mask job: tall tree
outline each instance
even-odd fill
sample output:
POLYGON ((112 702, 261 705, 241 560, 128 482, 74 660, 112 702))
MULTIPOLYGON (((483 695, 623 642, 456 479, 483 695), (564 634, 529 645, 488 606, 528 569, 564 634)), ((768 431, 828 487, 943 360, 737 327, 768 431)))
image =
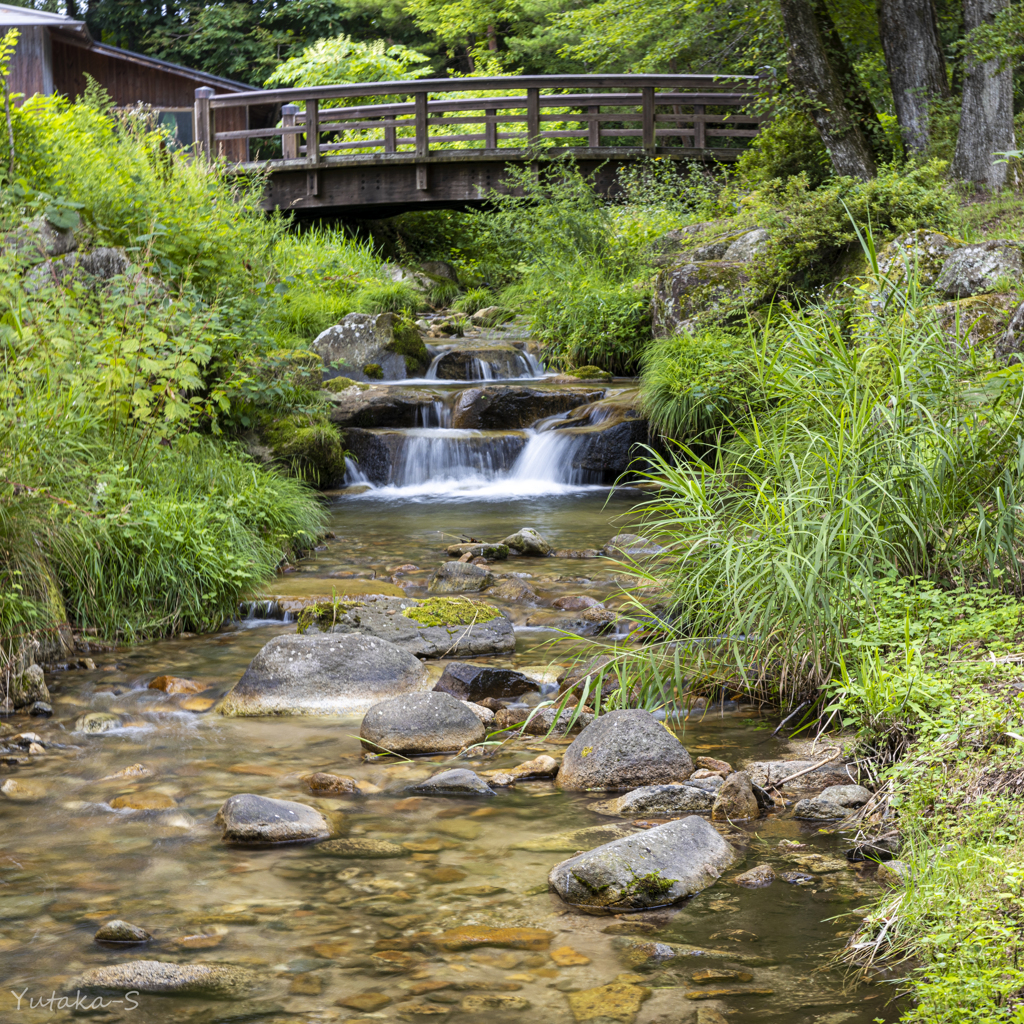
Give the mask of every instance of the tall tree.
MULTIPOLYGON (((951 172, 955 178, 991 189, 999 189, 1005 184, 1008 164, 998 162, 994 154, 1014 149, 1012 66, 996 57, 985 60, 974 54, 969 35, 963 58, 965 72, 959 131, 951 172)), ((1008 0, 963 0, 964 28, 969 33, 992 25, 1008 4, 1008 0)))
POLYGON ((853 70, 845 66, 837 31, 822 4, 815 7, 807 0, 781 0, 781 8, 789 49, 789 78, 808 103, 808 113, 817 128, 837 174, 866 178, 875 175, 875 161, 870 140, 865 130, 863 104, 867 100, 858 96, 859 91, 851 79, 853 70))
POLYGON ((949 84, 932 0, 878 0, 878 13, 881 39, 892 90, 895 110, 907 153, 921 154, 929 147, 929 106, 934 100, 949 98, 949 84))

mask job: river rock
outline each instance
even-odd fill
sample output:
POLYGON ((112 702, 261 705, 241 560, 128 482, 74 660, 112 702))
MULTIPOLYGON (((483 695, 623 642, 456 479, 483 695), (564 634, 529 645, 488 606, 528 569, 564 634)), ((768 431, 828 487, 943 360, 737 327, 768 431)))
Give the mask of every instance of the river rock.
POLYGON ((540 778, 551 778, 557 774, 559 763, 553 758, 547 755, 541 754, 536 758, 509 769, 500 771, 490 775, 488 780, 492 786, 496 785, 504 787, 514 785, 517 781, 540 778))
POLYGON ((828 787, 818 794, 818 799, 827 800, 848 808, 859 808, 868 802, 872 796, 871 791, 861 785, 847 784, 843 785, 836 785, 828 787))
POLYGON ((542 535, 532 528, 522 528, 515 533, 505 538, 502 543, 508 546, 511 551, 520 555, 542 557, 548 555, 551 550, 551 545, 542 535))
POLYGON ((838 759, 832 763, 816 767, 817 762, 805 760, 775 761, 757 761, 748 763, 743 769, 755 786, 766 788, 788 785, 798 789, 820 790, 828 786, 848 784, 851 780, 842 761, 838 759), (793 780, 787 783, 788 778, 793 780))
POLYGON ((771 865, 767 863, 762 863, 737 876, 732 880, 737 884, 749 888, 758 888, 770 885, 776 879, 776 873, 771 865))
POLYGON ((558 610, 565 611, 580 611, 589 608, 603 608, 604 606, 601 602, 587 595, 572 595, 562 597, 552 601, 552 607, 558 610))
POLYGON ((94 941, 98 943, 121 944, 137 944, 149 942, 153 937, 143 928, 119 919, 108 922, 99 928, 94 937, 94 941))
POLYGON ((485 727, 489 726, 493 723, 495 715, 495 711, 481 704, 469 701, 462 702, 478 717, 485 727))
POLYGON ((226 696, 219 709, 222 714, 230 716, 283 715, 344 715, 364 711, 385 698, 423 689, 426 671, 416 657, 396 645, 376 638, 359 635, 285 635, 274 638, 257 654, 240 680, 226 696))
POLYGON ((469 769, 452 769, 440 773, 422 782, 407 787, 406 792, 420 796, 494 796, 495 792, 484 779, 469 769))
POLYGON ((508 558, 509 550, 504 544, 472 543, 451 544, 447 549, 447 553, 450 559, 463 560, 469 555, 469 560, 480 558, 488 560, 504 560, 508 558))
POLYGON ((529 363, 519 349, 508 344, 474 348, 453 348, 439 357, 432 368, 438 380, 481 380, 485 378, 485 367, 489 369, 491 378, 516 378, 530 375, 529 363))
POLYGON ((689 816, 601 846, 556 865, 549 875, 549 884, 566 903, 593 912, 641 910, 673 903, 710 886, 735 859, 734 850, 704 818, 689 816))
POLYGON ((0 786, 0 791, 6 798, 15 802, 30 803, 44 799, 47 793, 44 783, 39 780, 31 779, 21 779, 7 778, 0 786))
POLYGON ((327 839, 330 835, 328 824, 323 814, 313 808, 297 802, 273 799, 253 794, 236 794, 226 800, 217 813, 216 823, 222 827, 224 840, 235 843, 270 844, 327 839))
POLYGON ((607 802, 608 809, 613 813, 626 817, 649 817, 668 816, 710 811, 714 800, 712 795, 692 786, 680 784, 669 784, 640 787, 615 800, 607 802))
POLYGON ((360 735, 364 748, 376 752, 390 752, 404 755, 456 751, 485 739, 486 731, 480 719, 460 700, 446 692, 427 692, 392 698, 376 704, 367 711, 360 729, 360 735))
POLYGON ((332 422, 343 428, 355 427, 364 428, 409 428, 422 425, 425 410, 431 409, 439 399, 437 395, 417 388, 386 385, 372 385, 353 381, 349 386, 339 389, 345 378, 332 378, 328 389, 320 394, 327 394, 331 407, 329 415, 332 422))
POLYGON ((604 546, 602 553, 609 557, 620 558, 635 558, 663 553, 664 548, 648 539, 636 534, 625 533, 614 536, 604 546))
POLYGON ((152 680, 147 688, 171 694, 193 694, 202 692, 209 688, 209 684, 186 678, 167 675, 162 675, 152 680))
POLYGON ((552 390, 527 386, 494 385, 467 389, 460 393, 452 411, 452 427, 467 429, 519 429, 531 426, 537 420, 568 411, 578 406, 596 401, 604 396, 604 391, 582 388, 552 390))
POLYGON ((108 991, 203 996, 209 998, 239 998, 256 984, 257 974, 247 968, 226 964, 195 964, 173 963, 150 960, 138 960, 88 970, 67 983, 67 991, 108 991))
POLYGON ((512 621, 496 606, 459 597, 436 597, 423 601, 379 595, 370 595, 364 598, 318 602, 307 606, 299 613, 298 632, 306 636, 320 633, 347 634, 357 633, 385 640, 420 658, 464 656, 510 653, 515 650, 515 636, 512 621))
POLYGON ((575 707, 559 712, 557 707, 550 706, 538 709, 527 707, 507 707, 495 712, 494 729, 507 729, 522 726, 525 733, 533 735, 560 735, 573 731, 584 729, 594 721, 594 715, 588 712, 580 712, 577 716, 575 707))
POLYGON ((992 290, 1000 278, 1008 278, 1018 282, 1024 274, 1024 266, 1019 243, 1002 240, 994 240, 960 247, 946 259, 935 285, 937 291, 949 298, 963 298, 992 290))
POLYGON ((741 820, 759 817, 760 809, 748 775, 742 772, 736 772, 729 776, 717 791, 712 809, 712 819, 721 821, 730 820, 741 820))
POLYGON ((51 698, 45 682, 43 669, 37 665, 30 665, 22 673, 10 680, 9 689, 9 700, 15 709, 32 705, 38 701, 49 703, 51 698))
POLYGON ((428 584, 428 591, 433 594, 455 594, 480 591, 494 584, 494 575, 483 567, 468 563, 449 561, 437 569, 431 577, 428 584))
POLYGON ((629 469, 636 470, 646 467, 645 447, 653 441, 647 421, 640 409, 634 407, 621 397, 576 409, 562 422, 553 427, 560 435, 574 440, 567 453, 569 464, 589 483, 613 482, 629 469))
POLYGON ((512 576, 500 580, 486 590, 486 595, 497 600, 520 603, 530 603, 537 604, 540 600, 539 595, 523 580, 512 576))
POLYGON ((610 1024, 614 1022, 632 1024, 640 1010, 643 1002, 651 996, 653 989, 627 981, 616 981, 602 986, 570 992, 568 998, 570 1009, 577 1024, 592 1021, 596 1024, 610 1024))
POLYGON ((427 353, 419 334, 414 328, 399 328, 396 316, 391 313, 370 314, 349 313, 336 325, 328 328, 315 338, 310 347, 323 359, 325 380, 340 375, 357 381, 380 380, 403 380, 410 376, 419 376, 425 372, 427 353))
POLYGON ((911 875, 910 866, 905 862, 898 859, 892 859, 879 865, 875 877, 879 883, 890 888, 904 888, 911 875))
POLYGON ((319 795, 354 794, 359 792, 356 780, 349 776, 342 776, 321 772, 314 772, 303 780, 312 793, 319 795))
POLYGON ((89 734, 98 734, 121 728, 122 724, 120 717, 114 714, 103 712, 90 712, 75 721, 73 731, 89 734))
POLYGON ((872 797, 870 791, 860 785, 835 785, 826 788, 814 798, 799 800, 794 809, 794 817, 815 820, 832 820, 846 817, 851 811, 864 805, 872 797))
POLYGON ((353 837, 325 841, 318 844, 316 848, 317 855, 327 855, 346 858, 369 859, 389 859, 407 856, 407 851, 401 846, 386 840, 353 837))
POLYGON ((757 228, 742 235, 730 244, 719 258, 731 263, 749 263, 756 259, 766 249, 770 236, 770 232, 762 228, 757 228))
POLYGON ((453 662, 449 664, 433 689, 438 692, 449 693, 461 700, 477 702, 487 698, 501 699, 518 697, 525 693, 542 691, 541 684, 520 672, 510 669, 494 668, 462 662, 453 662))
POLYGON ((650 714, 641 710, 617 710, 602 715, 585 728, 567 749, 556 782, 561 789, 577 791, 628 789, 685 781, 693 773, 693 764, 689 754, 676 737, 650 714))
POLYGON ((529 615, 526 621, 526 626, 559 631, 584 637, 604 634, 611 630, 619 616, 612 610, 601 606, 599 607, 588 607, 576 612, 561 611, 554 609, 541 609, 529 615))

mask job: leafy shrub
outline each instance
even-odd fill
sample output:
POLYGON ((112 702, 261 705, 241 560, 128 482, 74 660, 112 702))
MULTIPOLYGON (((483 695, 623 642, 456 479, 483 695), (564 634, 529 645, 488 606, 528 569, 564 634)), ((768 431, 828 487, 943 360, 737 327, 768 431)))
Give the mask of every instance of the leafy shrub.
POLYGON ((484 288, 471 288, 452 303, 452 309, 458 312, 472 314, 482 309, 496 305, 495 295, 488 289, 484 288))
POLYGON ((812 290, 828 282, 840 258, 858 245, 857 230, 883 235, 925 227, 941 230, 953 224, 958 205, 956 197, 943 183, 944 164, 934 161, 912 168, 893 164, 882 167, 876 177, 867 181, 850 177, 836 177, 812 192, 804 175, 769 183, 747 201, 759 218, 772 228, 771 237, 754 273, 753 281, 769 296, 782 289, 812 290))
POLYGON ((805 176, 809 187, 816 188, 831 175, 831 161, 818 133, 807 114, 801 111, 793 111, 776 117, 763 127, 735 162, 739 181, 748 186, 759 187, 775 180, 784 180, 801 174, 805 176))

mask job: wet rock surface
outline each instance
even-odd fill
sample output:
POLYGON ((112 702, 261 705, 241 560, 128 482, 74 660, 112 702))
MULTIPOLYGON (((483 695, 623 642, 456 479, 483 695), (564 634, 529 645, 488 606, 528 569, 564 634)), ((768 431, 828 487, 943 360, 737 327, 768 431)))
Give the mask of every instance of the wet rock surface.
POLYGON ((478 565, 454 561, 445 563, 435 571, 429 582, 428 589, 431 594, 457 594, 479 592, 492 585, 495 579, 493 573, 478 565))
POLYGON ((254 794, 238 794, 227 799, 218 812, 216 822, 223 828, 223 840, 234 843, 269 844, 293 842, 305 842, 328 838, 331 831, 323 814, 307 805, 291 801, 272 799, 254 794))
POLYGON ((68 990, 129 992, 169 995, 199 995, 226 999, 237 998, 252 989, 258 980, 256 973, 248 968, 231 965, 207 964, 182 964, 151 960, 139 960, 121 964, 87 970, 69 983, 68 990))
POLYGON ((567 749, 557 779, 559 788, 576 791, 633 789, 644 786, 687 781, 694 769, 690 755, 675 736, 650 714, 639 709, 607 712, 588 726, 567 749))
POLYGON ((602 846, 557 865, 548 876, 551 887, 566 903, 589 911, 632 910, 664 906, 711 886, 736 858, 733 849, 704 818, 690 816, 602 846))
POLYGON ((500 385, 472 388, 462 392, 455 403, 452 413, 452 427, 457 428, 486 429, 512 429, 529 427, 540 419, 566 412, 581 405, 596 401, 604 396, 604 389, 564 388, 556 390, 534 388, 523 386, 500 385))
POLYGON ((392 698, 375 705, 366 712, 359 732, 365 749, 406 755, 458 750, 485 739, 486 731, 480 719, 460 700, 446 692, 427 692, 392 698))
POLYGON ((409 788, 408 792, 424 796, 495 796, 494 792, 484 779, 468 769, 452 769, 434 776, 409 788))
POLYGON ((220 707, 221 713, 228 716, 349 714, 364 711, 383 698, 424 688, 425 672, 421 663, 411 654, 399 647, 379 639, 357 635, 283 635, 269 642, 252 661, 241 679, 226 696, 220 707))
POLYGON ((529 692, 540 692, 541 684, 520 672, 509 669, 492 668, 474 664, 455 662, 447 665, 441 677, 435 685, 434 690, 451 694, 459 699, 477 702, 489 698, 515 698, 529 692))

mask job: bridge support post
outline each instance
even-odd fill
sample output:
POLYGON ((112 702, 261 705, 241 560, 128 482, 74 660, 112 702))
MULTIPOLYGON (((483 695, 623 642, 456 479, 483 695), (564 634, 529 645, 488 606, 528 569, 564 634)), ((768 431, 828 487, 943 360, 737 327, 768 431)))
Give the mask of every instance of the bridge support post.
POLYGON ((601 139, 601 133, 599 116, 600 110, 600 106, 589 106, 588 113, 592 116, 588 121, 588 144, 589 148, 595 149, 600 147, 601 139))
MULTIPOLYGON (((414 99, 414 111, 416 154, 417 158, 426 158, 429 154, 429 135, 427 95, 425 91, 415 92, 414 99)), ((423 163, 416 163, 416 190, 423 191, 428 189, 428 166, 423 163)))
MULTIPOLYGON (((298 134, 294 133, 282 134, 282 155, 284 159, 297 159, 299 154, 299 145, 298 134)), ((296 124, 296 116, 300 110, 297 104, 284 104, 282 108, 282 128, 294 128, 296 124)))
POLYGON ((212 110, 209 102, 215 94, 215 89, 208 87, 200 87, 195 89, 194 120, 194 133, 196 150, 198 155, 208 160, 213 160, 213 135, 212 110))
POLYGON ((696 104, 693 108, 694 114, 694 124, 693 143, 695 148, 702 149, 706 147, 705 121, 701 120, 697 120, 698 116, 704 116, 706 108, 705 105, 696 104))
POLYGON ((642 142, 644 151, 647 155, 654 156, 656 144, 655 121, 655 91, 653 87, 645 86, 642 89, 642 107, 641 111, 642 125, 642 142))
POLYGON ((527 88, 527 127, 528 145, 532 147, 538 140, 540 136, 540 90, 536 88, 527 88))
POLYGON ((307 99, 305 116, 306 126, 306 156, 309 163, 315 165, 320 162, 319 115, 319 99, 307 99))
POLYGON ((495 120, 498 112, 497 108, 485 108, 484 148, 490 150, 497 149, 497 124, 495 120))

